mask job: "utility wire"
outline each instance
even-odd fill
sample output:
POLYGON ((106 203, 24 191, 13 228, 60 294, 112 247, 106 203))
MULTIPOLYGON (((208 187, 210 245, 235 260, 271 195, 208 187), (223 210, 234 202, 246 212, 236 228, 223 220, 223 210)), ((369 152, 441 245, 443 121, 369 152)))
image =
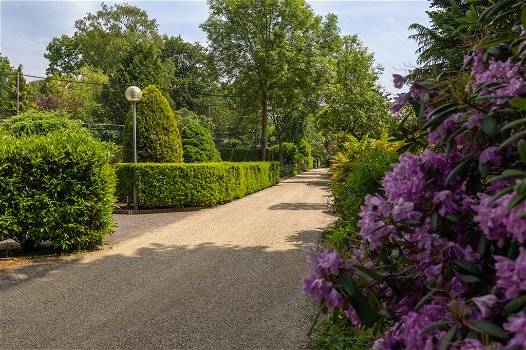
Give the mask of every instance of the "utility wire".
MULTIPOLYGON (((110 86, 114 90, 127 87, 128 86, 124 86, 114 85, 110 83, 103 83, 86 81, 72 80, 51 77, 35 76, 37 75, 25 74, 23 72, 22 76, 27 77, 43 80, 59 81, 62 82, 83 84, 105 86, 110 86)), ((237 95, 220 94, 208 93, 203 93, 192 91, 186 90, 193 94, 201 96, 217 97, 232 98, 243 98, 243 96, 237 95)), ((158 87, 160 90, 164 90, 165 92, 169 92, 172 90, 164 87, 158 87)), ((16 73, 8 73, 9 75, 16 76, 16 73)))

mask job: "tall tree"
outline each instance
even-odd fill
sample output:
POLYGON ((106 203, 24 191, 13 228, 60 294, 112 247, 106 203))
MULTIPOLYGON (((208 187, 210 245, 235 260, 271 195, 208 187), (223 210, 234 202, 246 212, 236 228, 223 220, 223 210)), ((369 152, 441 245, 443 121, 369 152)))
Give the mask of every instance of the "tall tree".
POLYGON ((416 69, 413 75, 423 75, 424 71, 435 75, 449 69, 459 69, 463 64, 463 58, 469 47, 472 46, 467 36, 473 34, 474 27, 467 25, 466 16, 476 16, 476 12, 488 6, 491 2, 487 0, 472 1, 456 0, 431 0, 431 10, 427 12, 431 23, 429 27, 416 23, 413 24, 408 28, 416 32, 408 38, 415 40, 419 46, 416 53, 420 55, 417 62, 424 67, 416 69))
POLYGON ((98 70, 85 65, 72 76, 57 73, 45 81, 43 89, 44 93, 37 97, 37 103, 43 110, 52 110, 61 109, 66 110, 71 117, 89 123, 100 121, 104 110, 104 106, 100 100, 100 96, 103 90, 104 85, 108 83, 108 77, 98 70))
POLYGON ((330 59, 330 82, 323 87, 322 91, 324 106, 317 115, 318 124, 327 136, 341 132, 349 133, 359 139, 368 134, 374 137, 379 137, 382 131, 391 127, 394 122, 394 117, 389 113, 387 101, 378 84, 378 75, 381 71, 381 67, 374 65, 374 57, 360 41, 356 35, 343 37, 340 48, 330 59))
POLYGON ((170 37, 164 36, 161 57, 163 64, 173 63, 175 73, 172 79, 172 89, 169 93, 177 108, 186 108, 199 114, 207 113, 207 97, 214 92, 217 94, 217 84, 218 76, 212 61, 211 56, 207 53, 205 48, 198 43, 193 44, 185 41, 179 36, 175 37, 170 37))
POLYGON ((168 97, 170 88, 163 76, 164 67, 160 59, 160 50, 155 45, 138 41, 131 44, 124 53, 109 74, 109 83, 103 87, 101 97, 104 108, 104 119, 106 121, 118 124, 123 124, 125 120, 125 115, 129 108, 129 104, 124 97, 124 92, 128 86, 134 85, 143 88, 150 85, 154 85, 162 91, 165 97, 168 97))
POLYGON ((137 41, 161 44, 161 39, 157 32, 157 24, 154 19, 150 19, 145 11, 135 6, 118 3, 112 6, 107 5, 103 3, 100 10, 94 14, 90 13, 75 22, 75 32, 73 36, 62 35, 58 38, 53 38, 47 48, 45 56, 50 62, 47 70, 50 75, 59 72, 63 74, 72 75, 85 64, 102 70, 107 75, 118 63, 131 45, 137 41))
POLYGON ((0 115, 1 118, 5 118, 13 116, 18 113, 22 113, 31 109, 35 109, 37 106, 34 101, 34 92, 30 85, 25 80, 23 72, 23 66, 19 65, 17 69, 7 73, 9 61, 3 60, 3 64, 0 64, 7 75, 7 78, 1 82, 5 84, 2 89, 2 100, 0 104, 1 108, 0 115))
POLYGON ((0 55, 0 120, 9 116, 9 110, 12 86, 12 77, 14 73, 13 69, 8 58, 0 55))
POLYGON ((261 160, 266 158, 267 138, 268 110, 270 96, 273 90, 292 88, 300 84, 304 77, 300 74, 286 74, 294 70, 299 73, 309 58, 311 49, 315 45, 313 32, 320 26, 321 18, 314 15, 309 5, 303 0, 209 0, 210 13, 206 22, 200 26, 207 33, 210 50, 214 55, 220 71, 227 80, 241 82, 242 92, 257 96, 261 117, 261 160))

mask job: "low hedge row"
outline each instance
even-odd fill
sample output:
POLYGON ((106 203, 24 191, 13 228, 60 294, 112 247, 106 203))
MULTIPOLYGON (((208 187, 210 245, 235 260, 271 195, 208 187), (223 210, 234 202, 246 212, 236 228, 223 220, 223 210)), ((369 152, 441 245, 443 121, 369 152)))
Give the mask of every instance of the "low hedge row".
POLYGON ((128 195, 131 199, 135 170, 135 178, 138 195, 138 201, 141 208, 185 207, 190 206, 211 206, 216 204, 230 201, 271 186, 279 182, 279 162, 257 162, 235 163, 221 162, 223 163, 197 163, 193 164, 175 163, 140 163, 136 165, 127 163, 116 164, 117 186, 116 194, 121 200, 125 200, 128 195))

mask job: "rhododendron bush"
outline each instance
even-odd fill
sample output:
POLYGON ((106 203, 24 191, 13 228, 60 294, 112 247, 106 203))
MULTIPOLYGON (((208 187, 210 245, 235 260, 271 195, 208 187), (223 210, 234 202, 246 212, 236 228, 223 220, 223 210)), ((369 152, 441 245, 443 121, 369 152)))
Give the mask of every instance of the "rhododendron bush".
MULTIPOLYGON (((321 301, 323 310, 341 310, 356 327, 372 328, 377 337, 374 349, 526 349, 526 30, 526 2, 510 0, 498 2, 480 16, 481 22, 499 29, 504 24, 510 25, 510 30, 504 34, 501 29, 492 32, 465 57, 465 66, 460 72, 432 80, 423 77, 415 78, 408 93, 400 95, 392 110, 397 111, 403 105, 413 106, 419 113, 423 129, 427 132, 430 149, 418 155, 405 153, 383 178, 381 193, 366 196, 359 215, 360 245, 355 247, 351 259, 343 260, 337 252, 309 253, 312 269, 304 282, 304 292, 321 301)), ((403 77, 397 76, 394 83, 399 86, 405 83, 403 77)))

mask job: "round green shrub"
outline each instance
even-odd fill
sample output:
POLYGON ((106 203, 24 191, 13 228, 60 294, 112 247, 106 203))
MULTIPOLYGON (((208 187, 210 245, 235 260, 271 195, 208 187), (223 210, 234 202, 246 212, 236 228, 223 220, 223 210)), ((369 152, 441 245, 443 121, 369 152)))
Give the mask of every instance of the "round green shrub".
POLYGON ((221 157, 219 152, 216 148, 210 133, 205 127, 194 123, 195 124, 190 124, 183 128, 181 133, 183 148, 184 162, 187 163, 214 162, 221 162, 221 157))
MULTIPOLYGON (((183 162, 183 152, 181 139, 174 114, 167 100, 155 86, 150 85, 142 91, 142 99, 137 105, 137 162, 143 162, 166 163, 176 163, 183 162)), ((133 107, 131 107, 126 119, 123 135, 123 158, 125 162, 133 162, 133 142, 132 129, 133 107)))
POLYGON ((79 121, 69 119, 67 114, 65 111, 43 112, 34 110, 30 110, 19 115, 10 118, 0 123, 0 128, 15 136, 43 135, 54 131, 72 129, 81 129, 82 127, 79 121))
POLYGON ((40 135, 16 137, 0 130, 0 240, 11 238, 18 242, 25 248, 31 248, 45 241, 51 241, 56 249, 65 251, 92 247, 99 244, 105 235, 111 233, 113 225, 113 210, 115 179, 115 174, 109 163, 112 145, 95 140, 83 129, 66 129, 40 135))

